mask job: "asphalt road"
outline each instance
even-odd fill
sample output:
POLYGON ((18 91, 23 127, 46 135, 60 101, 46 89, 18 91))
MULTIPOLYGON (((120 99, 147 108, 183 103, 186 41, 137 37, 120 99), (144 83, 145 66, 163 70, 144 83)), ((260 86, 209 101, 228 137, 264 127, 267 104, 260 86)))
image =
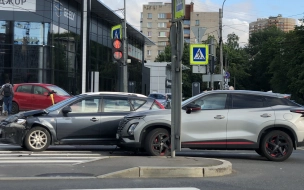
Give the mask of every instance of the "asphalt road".
MULTIPOLYGON (((121 188, 157 188, 180 187, 194 187, 200 189, 227 190, 244 189, 248 190, 273 189, 303 189, 304 183, 304 173, 303 169, 304 157, 304 147, 293 152, 292 156, 284 162, 270 162, 256 154, 254 151, 195 151, 186 149, 176 155, 181 156, 192 156, 223 159, 231 162, 234 172, 230 175, 222 177, 202 178, 193 178, 137 179, 100 179, 54 180, 0 181, 0 189, 14 190, 21 189, 25 189, 38 190, 42 189, 46 190, 63 189, 98 189, 121 188)), ((68 151, 78 153, 83 153, 90 152, 87 154, 97 153, 100 155, 109 155, 111 151, 115 147, 85 146, 60 146, 49 149, 46 153, 52 154, 55 151, 68 151)), ((0 145, 0 153, 13 154, 14 152, 23 151, 18 147, 4 145, 0 145)), ((120 155, 127 155, 131 153, 120 151, 115 154, 120 155)), ((35 170, 35 166, 28 165, 30 169, 35 170)))

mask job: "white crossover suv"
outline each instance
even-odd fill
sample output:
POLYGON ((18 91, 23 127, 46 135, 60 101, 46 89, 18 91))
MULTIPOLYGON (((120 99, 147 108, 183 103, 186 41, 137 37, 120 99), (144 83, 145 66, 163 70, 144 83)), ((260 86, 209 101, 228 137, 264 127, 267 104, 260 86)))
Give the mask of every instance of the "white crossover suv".
MULTIPOLYGON (((259 155, 263 156, 272 161, 285 161, 296 147, 304 145, 304 108, 294 102, 289 100, 290 97, 282 94, 254 91, 224 90, 223 91, 217 90, 203 93, 182 102, 182 108, 181 144, 182 148, 199 149, 216 149, 225 150, 229 149, 238 150, 255 150, 259 155)), ((170 151, 171 139, 170 135, 171 129, 171 110, 154 110, 149 111, 136 112, 125 116, 118 129, 116 137, 119 139, 122 147, 129 147, 143 149, 153 156, 170 155, 170 151)))

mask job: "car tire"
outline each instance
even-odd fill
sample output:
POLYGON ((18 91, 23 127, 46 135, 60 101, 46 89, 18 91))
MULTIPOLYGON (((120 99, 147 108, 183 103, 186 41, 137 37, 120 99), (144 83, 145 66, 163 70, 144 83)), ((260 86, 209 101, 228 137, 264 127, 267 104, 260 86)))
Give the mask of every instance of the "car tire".
POLYGON ((266 156, 262 153, 261 149, 255 149, 255 152, 261 156, 264 157, 266 156))
POLYGON ((145 144, 145 149, 148 154, 152 156, 169 156, 171 153, 171 138, 169 133, 168 130, 162 128, 158 128, 149 132, 146 139, 145 144))
POLYGON ((11 109, 12 114, 15 114, 19 112, 19 106, 16 102, 12 102, 12 111, 11 109))
POLYGON ((35 127, 31 129, 30 129, 26 135, 24 144, 27 149, 31 151, 43 151, 47 149, 49 147, 51 139, 49 132, 44 128, 40 127, 35 127))
POLYGON ((267 134, 266 134, 262 140, 262 145, 261 143, 260 149, 262 153, 268 160, 275 161, 279 161, 277 162, 283 161, 290 157, 293 151, 293 144, 292 140, 289 135, 282 131, 276 130, 272 131, 271 131, 267 134))

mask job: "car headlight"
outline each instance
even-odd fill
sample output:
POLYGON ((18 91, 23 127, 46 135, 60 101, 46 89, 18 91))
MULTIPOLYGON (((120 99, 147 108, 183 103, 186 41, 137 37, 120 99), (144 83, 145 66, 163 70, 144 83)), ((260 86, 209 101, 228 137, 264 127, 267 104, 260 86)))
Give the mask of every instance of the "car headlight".
POLYGON ((131 124, 128 130, 128 134, 130 135, 134 135, 134 131, 136 127, 138 124, 138 122, 136 123, 131 124))
POLYGON ((19 119, 15 122, 17 123, 22 125, 22 124, 26 123, 26 120, 24 119, 19 119))

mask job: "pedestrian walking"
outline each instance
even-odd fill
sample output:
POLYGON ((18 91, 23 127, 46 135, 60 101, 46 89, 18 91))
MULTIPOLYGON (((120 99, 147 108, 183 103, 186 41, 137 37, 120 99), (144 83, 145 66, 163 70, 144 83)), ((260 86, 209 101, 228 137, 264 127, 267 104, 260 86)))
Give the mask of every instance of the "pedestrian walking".
POLYGON ((8 79, 5 80, 6 84, 3 85, 0 91, 0 94, 3 95, 3 102, 4 106, 3 107, 4 111, 4 115, 6 116, 11 114, 12 104, 12 100, 14 95, 13 90, 13 88, 11 84, 10 85, 10 80, 8 79))

